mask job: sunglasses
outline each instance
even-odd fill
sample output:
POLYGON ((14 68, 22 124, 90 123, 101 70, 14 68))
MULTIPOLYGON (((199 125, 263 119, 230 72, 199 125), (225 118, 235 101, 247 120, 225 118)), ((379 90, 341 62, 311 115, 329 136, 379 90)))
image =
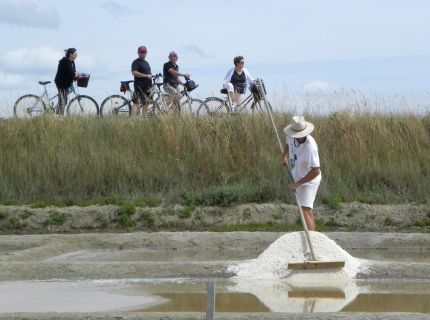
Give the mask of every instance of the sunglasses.
POLYGON ((244 64, 246 62, 242 61, 239 61, 240 64, 244 64))
POLYGON ((139 51, 139 53, 147 53, 147 51, 139 51))

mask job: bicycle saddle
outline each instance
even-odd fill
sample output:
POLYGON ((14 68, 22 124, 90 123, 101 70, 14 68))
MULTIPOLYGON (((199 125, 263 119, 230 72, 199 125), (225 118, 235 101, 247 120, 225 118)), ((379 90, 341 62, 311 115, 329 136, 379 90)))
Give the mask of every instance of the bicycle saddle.
POLYGON ((228 94, 228 93, 227 89, 224 88, 220 90, 220 93, 224 94, 228 94))
POLYGON ((51 83, 51 81, 39 81, 39 84, 44 85, 51 83))

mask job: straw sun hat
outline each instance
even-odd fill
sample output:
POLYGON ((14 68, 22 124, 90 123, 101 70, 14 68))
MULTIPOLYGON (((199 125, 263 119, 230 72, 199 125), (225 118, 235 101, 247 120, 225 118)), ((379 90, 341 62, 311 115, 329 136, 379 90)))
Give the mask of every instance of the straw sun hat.
POLYGON ((314 129, 314 125, 312 123, 305 121, 304 117, 302 116, 293 116, 291 122, 291 124, 286 127, 285 127, 284 131, 287 136, 289 136, 293 138, 301 138, 305 137, 311 133, 314 129))

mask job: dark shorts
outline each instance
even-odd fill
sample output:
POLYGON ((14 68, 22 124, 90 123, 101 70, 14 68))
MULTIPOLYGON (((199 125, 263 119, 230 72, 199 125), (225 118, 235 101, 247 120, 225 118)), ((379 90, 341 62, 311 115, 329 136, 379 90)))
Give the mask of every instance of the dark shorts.
POLYGON ((142 103, 144 103, 148 101, 149 100, 150 90, 148 87, 137 87, 136 85, 135 90, 133 100, 136 104, 139 100, 142 103))
POLYGON ((234 88, 236 93, 243 94, 245 93, 246 84, 233 84, 234 88))

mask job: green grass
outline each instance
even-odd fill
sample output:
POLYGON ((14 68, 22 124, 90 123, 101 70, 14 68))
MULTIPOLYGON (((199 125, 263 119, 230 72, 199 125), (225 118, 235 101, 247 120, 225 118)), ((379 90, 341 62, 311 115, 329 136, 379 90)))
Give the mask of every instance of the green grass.
POLYGON ((330 208, 335 211, 339 210, 341 207, 342 200, 343 200, 341 195, 339 194, 332 194, 334 195, 324 197, 322 200, 322 203, 328 205, 329 207, 330 208))
POLYGON ((150 228, 154 227, 156 217, 155 219, 155 215, 148 211, 145 211, 140 214, 139 220, 144 221, 149 228, 150 228))
POLYGON ((118 221, 120 225, 124 228, 127 228, 135 226, 135 222, 132 218, 136 211, 136 207, 132 204, 125 204, 118 208, 117 212, 118 216, 118 221))
POLYGON ((20 219, 25 220, 26 220, 32 216, 34 214, 30 211, 28 210, 26 210, 19 215, 20 219))
POLYGON ((386 216, 384 220, 384 225, 387 226, 393 225, 394 222, 392 218, 388 216, 386 216))
POLYGON ((209 227, 209 231, 214 232, 224 232, 245 231, 257 231, 280 232, 286 232, 301 231, 302 229, 301 225, 293 224, 279 224, 271 222, 261 224, 253 223, 245 224, 229 225, 213 226, 209 227))
POLYGON ((65 207, 66 205, 65 201, 56 199, 43 199, 35 201, 31 204, 31 208, 37 208, 56 207, 65 207))
POLYGON ((65 214, 61 212, 53 211, 51 211, 48 218, 44 221, 44 225, 46 226, 55 225, 63 225, 66 221, 67 220, 65 214))
POLYGON ((9 223, 10 223, 13 229, 21 229, 26 226, 25 225, 19 218, 15 217, 10 217, 9 219, 9 223))
POLYGON ((254 185, 245 182, 245 183, 208 188, 201 191, 193 192, 189 192, 183 195, 184 203, 187 205, 220 206, 228 206, 241 203, 249 203, 254 202, 258 203, 267 202, 275 199, 274 195, 276 191, 271 188, 269 184, 265 185, 254 185))
MULTIPOLYGON (((34 208, 59 207, 73 206, 86 207, 93 205, 133 205, 137 207, 156 207, 160 205, 162 201, 159 196, 141 196, 134 199, 130 199, 123 197, 111 197, 96 199, 42 199, 32 202, 30 207, 34 208)), ((16 201, 14 205, 17 205, 16 201)))
MULTIPOLYGON (((116 119, 40 117, 28 120, 8 119, 0 121, 0 197, 4 205, 31 204, 32 208, 113 204, 121 206, 130 203, 137 207, 150 207, 170 204, 227 206, 245 202, 292 201, 288 194, 285 173, 280 163, 278 146, 266 116, 245 116, 206 118, 166 116, 147 119, 116 119)), ((427 201, 430 188, 430 115, 423 116, 358 113, 335 113, 323 116, 306 115, 307 119, 315 124, 314 136, 318 144, 323 178, 316 202, 324 200, 336 211, 340 200, 347 202, 357 200, 368 203, 419 202, 427 201)), ((274 118, 279 131, 290 121, 290 114, 276 114, 274 118)))
POLYGON ((189 205, 191 206, 186 206, 181 209, 179 215, 180 218, 183 219, 191 218, 192 214, 193 210, 194 212, 195 206, 193 205, 189 205))
POLYGON ((420 221, 417 221, 412 225, 423 228, 426 227, 430 227, 430 220, 424 220, 420 221))
POLYGON ((1 205, 12 206, 20 205, 22 203, 19 200, 15 199, 8 199, 0 201, 0 203, 1 205))

